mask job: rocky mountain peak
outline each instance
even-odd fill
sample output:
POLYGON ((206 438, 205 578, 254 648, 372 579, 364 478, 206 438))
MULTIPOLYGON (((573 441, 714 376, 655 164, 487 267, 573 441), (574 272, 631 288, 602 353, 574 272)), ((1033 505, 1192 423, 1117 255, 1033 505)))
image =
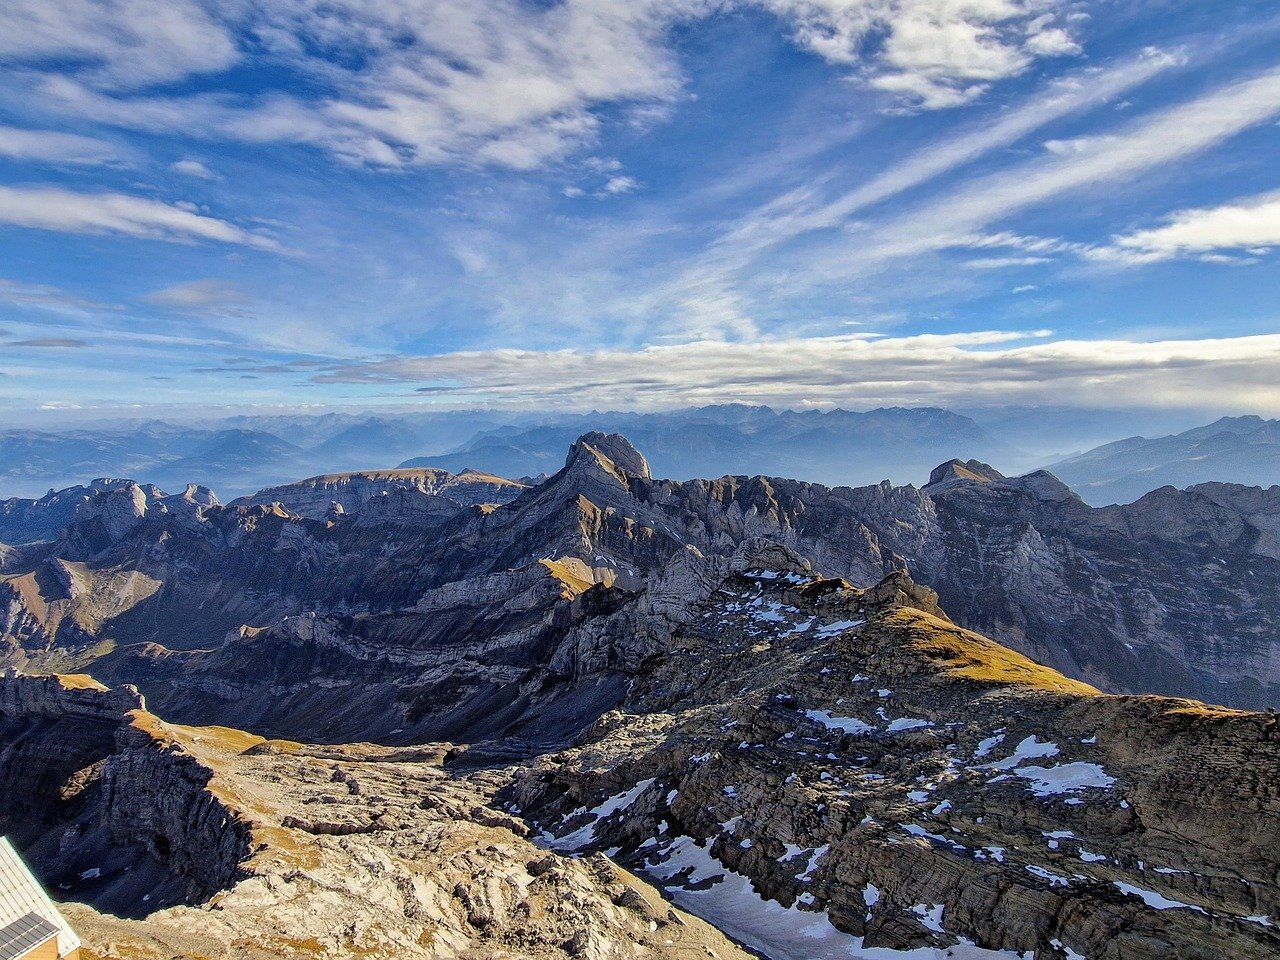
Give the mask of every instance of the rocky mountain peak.
POLYGON ((891 572, 875 585, 866 590, 862 598, 868 609, 885 610, 904 608, 911 608, 923 611, 948 622, 949 619, 939 606, 937 592, 930 588, 916 583, 906 570, 896 570, 891 572))
POLYGON ((1009 482, 1027 493, 1042 501, 1071 501, 1082 502, 1078 496, 1069 487, 1053 474, 1045 470, 1038 470, 1009 482))
POLYGON ((1004 475, 988 464, 974 459, 964 461, 953 459, 938 466, 931 472, 926 488, 963 481, 986 483, 1005 479, 1004 475))
POLYGON ((585 457, 606 460, 606 466, 621 475, 649 479, 653 477, 646 459, 631 443, 628 439, 620 434, 607 434, 600 432, 590 432, 581 436, 571 447, 565 464, 568 468, 585 457))
POLYGON ((180 498, 201 507, 212 507, 221 506, 221 502, 213 491, 207 487, 196 483, 188 483, 185 488, 180 498))

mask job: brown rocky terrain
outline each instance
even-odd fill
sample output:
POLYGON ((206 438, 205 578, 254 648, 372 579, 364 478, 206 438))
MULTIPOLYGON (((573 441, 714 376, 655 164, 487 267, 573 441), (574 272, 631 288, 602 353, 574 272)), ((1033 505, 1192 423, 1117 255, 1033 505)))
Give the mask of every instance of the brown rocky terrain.
POLYGON ((488 783, 454 777, 441 764, 449 745, 399 750, 359 744, 320 748, 265 739, 228 728, 169 725, 144 710, 135 692, 107 690, 85 678, 13 678, 0 682, 0 718, 8 746, 0 760, 3 829, 17 834, 30 858, 61 898, 84 901, 63 906, 91 956, 107 958, 428 957, 746 957, 715 928, 666 903, 656 891, 601 856, 573 858, 536 847, 522 822, 488 805, 488 783), (35 780, 39 785, 38 805, 17 806, 35 780))
POLYGON ((1272 957, 1280 948, 1272 919, 1280 910, 1276 855, 1280 838, 1280 746, 1274 718, 1177 699, 1104 695, 949 622, 936 607, 936 594, 895 574, 867 592, 813 574, 802 559, 778 551, 727 577, 699 604, 623 700, 567 750, 533 760, 502 798, 541 825, 546 841, 564 850, 602 850, 660 882, 677 903, 701 913, 770 957, 905 955, 857 952, 865 948, 991 950, 1042 957, 1272 957))
MULTIPOLYGON (((52 542, 13 547, 0 563, 0 620, 7 662, 34 669, 89 669, 112 681, 133 682, 178 719, 220 719, 291 735, 333 737, 454 736, 453 707, 481 710, 494 691, 553 687, 562 694, 582 673, 553 652, 583 629, 617 640, 628 628, 608 625, 688 554, 727 558, 758 537, 786 544, 823 570, 864 586, 899 568, 936 589, 953 619, 1109 692, 1160 692, 1243 706, 1266 706, 1280 687, 1275 645, 1280 598, 1276 491, 1211 484, 1185 491, 1160 490, 1133 505, 1092 509, 1045 472, 1010 480, 984 464, 945 464, 923 489, 887 485, 844 489, 763 477, 678 482, 653 479, 645 459, 621 437, 589 434, 573 446, 563 471, 504 505, 469 505, 408 485, 382 489, 361 506, 304 517, 277 502, 222 507, 200 492, 168 498, 131 485, 96 492, 52 542), (385 683, 389 698, 378 715, 354 716, 349 703, 316 690, 385 683), (309 654, 280 660, 302 635, 309 654), (448 669, 429 671, 440 650, 449 650, 448 669), (439 715, 434 727, 413 729, 427 715, 439 715), (201 712, 180 714, 194 695, 201 712)), ((312 514, 352 494, 354 481, 336 479, 343 492, 297 485, 312 514)), ((637 651, 603 657, 625 667, 637 651)), ((625 683, 626 668, 601 681, 625 683)))

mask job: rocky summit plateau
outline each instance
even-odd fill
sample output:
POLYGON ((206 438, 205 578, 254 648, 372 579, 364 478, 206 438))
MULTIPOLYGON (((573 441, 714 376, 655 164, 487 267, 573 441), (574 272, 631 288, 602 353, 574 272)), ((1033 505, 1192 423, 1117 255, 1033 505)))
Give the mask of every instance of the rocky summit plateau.
POLYGON ((1272 958, 1280 955, 1280 729, 1269 707, 1280 699, 1280 490, 1215 483, 1157 490, 1127 506, 1091 507, 1047 471, 1012 478, 977 460, 942 463, 924 486, 828 486, 760 475, 677 481, 655 478, 646 457, 619 434, 584 433, 552 476, 519 480, 433 467, 323 475, 226 503, 199 485, 177 494, 125 480, 103 480, 36 499, 5 501, 0 520, 0 730, 0 828, 24 851, 96 958, 515 957, 1026 958, 1272 958))

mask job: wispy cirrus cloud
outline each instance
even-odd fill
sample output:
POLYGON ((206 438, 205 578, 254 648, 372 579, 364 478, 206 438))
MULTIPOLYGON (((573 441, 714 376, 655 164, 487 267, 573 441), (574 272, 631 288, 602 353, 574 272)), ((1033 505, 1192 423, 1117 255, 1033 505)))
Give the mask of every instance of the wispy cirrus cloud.
MULTIPOLYGON (((813 179, 813 184, 789 189, 731 220, 704 250, 648 296, 655 302, 679 303, 695 329, 754 330, 753 280, 764 277, 775 288, 773 261, 777 251, 797 247, 815 250, 824 264, 809 271, 796 271, 788 262, 782 284, 807 283, 817 287, 826 279, 843 276, 849 269, 866 270, 883 267, 874 246, 867 248, 867 235, 876 236, 876 223, 893 222, 873 216, 904 195, 926 188, 1017 143, 1054 122, 1088 112, 1185 63, 1184 55, 1152 49, 1105 67, 1087 68, 1054 80, 1015 107, 985 121, 973 123, 913 153, 853 187, 832 196, 822 185, 839 179, 834 171, 813 179), (873 218, 869 227, 856 233, 844 232, 866 214, 873 218)), ((942 193, 942 203, 955 190, 942 193)))
POLYGON ((141 298, 145 303, 186 313, 202 315, 207 314, 241 314, 250 301, 248 295, 233 282, 218 278, 205 278, 178 283, 149 293, 141 298))
MULTIPOLYGON (((598 136, 602 110, 622 107, 648 113, 681 97, 685 79, 671 39, 672 27, 719 14, 726 5, 705 0, 569 0, 545 5, 506 0, 342 0, 326 4, 295 0, 259 4, 235 3, 212 9, 193 0, 176 0, 159 8, 142 0, 11 0, 0 14, 0 34, 23 39, 0 42, 0 56, 29 70, 37 99, 71 113, 134 129, 231 140, 311 144, 354 163, 394 167, 422 164, 485 164, 527 171, 562 158, 598 136), (247 96, 233 88, 179 95, 143 92, 147 86, 199 74, 209 76, 244 63, 277 65, 309 78, 318 95, 306 98, 286 89, 263 89, 247 96)), ((740 0, 735 6, 774 14, 799 45, 887 94, 891 102, 932 109, 971 102, 994 82, 1018 75, 1037 59, 1079 53, 1054 0, 740 0)))
POLYGON ((27 283, 0 277, 0 303, 20 307, 35 307, 43 310, 80 315, 109 311, 118 311, 120 307, 101 303, 51 285, 27 283))
POLYGON ((87 347, 87 342, 80 339, 56 337, 41 337, 29 339, 10 341, 4 345, 11 348, 75 349, 87 347))
POLYGON ((1147 171, 1203 153, 1249 129, 1280 117, 1280 69, 1271 69, 1244 80, 1224 84, 1196 98, 1154 111, 1093 139, 1088 149, 1044 156, 968 180, 941 197, 878 222, 852 240, 826 244, 823 252, 812 254, 801 283, 810 284, 874 273, 895 262, 954 247, 971 246, 974 238, 1021 211, 1079 191, 1095 190, 1098 185, 1125 180, 1147 171), (848 243, 857 243, 858 257, 853 261, 848 255, 848 243))
POLYGON ((0 62, 39 71, 51 61, 74 72, 98 88, 128 90, 160 82, 180 80, 190 75, 220 71, 234 64, 240 55, 232 31, 197 0, 167 0, 160 4, 144 0, 16 0, 0 5, 0 62))
POLYGON ((112 143, 92 137, 58 131, 22 128, 0 124, 0 156, 12 159, 60 164, 91 165, 121 163, 130 157, 133 152, 112 143))
POLYGON ((142 238, 180 242, 213 241, 248 246, 271 251, 282 251, 282 246, 272 238, 175 204, 120 193, 83 193, 56 187, 18 187, 0 186, 0 224, 70 233, 93 234, 118 234, 142 238))

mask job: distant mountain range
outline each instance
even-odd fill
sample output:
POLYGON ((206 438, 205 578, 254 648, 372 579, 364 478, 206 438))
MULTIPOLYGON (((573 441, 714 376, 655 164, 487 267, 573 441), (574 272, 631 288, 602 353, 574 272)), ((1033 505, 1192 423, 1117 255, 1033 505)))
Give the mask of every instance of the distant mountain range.
POLYGON ((1280 484, 1280 420, 1265 420, 1256 416, 1228 417, 1175 435, 1152 438, 1134 437, 1109 443, 1049 465, 1048 469, 1095 505, 1132 502, 1153 490, 1169 485, 1180 489, 1211 481, 1266 487, 1280 484))
POLYGON ((1005 464, 1014 451, 969 418, 936 408, 891 408, 858 413, 841 410, 797 412, 732 404, 648 414, 598 413, 552 416, 497 414, 463 411, 430 414, 237 417, 192 426, 152 421, 62 432, 25 430, 0 432, 0 495, 30 497, 104 477, 128 477, 172 490, 199 481, 228 499, 314 475, 353 471, 429 467, 460 473, 468 469, 514 478, 555 472, 563 461, 563 452, 576 437, 591 430, 624 431, 652 450, 655 469, 663 476, 682 478, 775 471, 842 486, 886 480, 922 482, 931 466, 948 456, 981 457, 1005 464))
POLYGON ((1187 422, 1185 416, 1123 415, 1116 411, 975 409, 968 415, 937 408, 890 408, 867 411, 789 411, 735 403, 652 413, 604 412, 562 414, 467 411, 417 413, 242 416, 185 424, 157 420, 107 423, 73 430, 0 430, 0 497, 39 497, 47 491, 89 484, 93 479, 126 477, 175 491, 193 482, 207 485, 227 500, 312 477, 350 472, 429 468, 456 474, 472 471, 515 479, 533 479, 559 470, 565 448, 584 432, 624 432, 649 453, 655 475, 676 479, 777 473, 837 487, 880 482, 924 484, 931 466, 947 458, 984 460, 1014 473, 1044 466, 1095 505, 1130 502, 1161 486, 1185 487, 1213 481, 1269 486, 1280 481, 1280 422, 1252 416, 1227 418, 1171 436, 1117 440, 1065 457, 1055 451, 1080 449, 1119 427, 1157 430, 1187 422))
POLYGON ((513 478, 555 472, 563 462, 563 451, 580 435, 593 430, 625 434, 645 450, 655 475, 675 479, 769 472, 844 487, 888 480, 921 483, 933 465, 946 457, 978 455, 998 462, 1011 453, 1010 448, 971 419, 939 408, 889 408, 867 411, 775 411, 769 407, 729 404, 659 413, 593 413, 526 428, 506 427, 479 435, 460 450, 443 456, 413 458, 402 463, 402 467, 437 467, 456 473, 468 468, 513 478))
POLYGON ((196 424, 176 424, 161 420, 105 424, 97 427, 62 431, 13 430, 0 432, 0 496, 37 496, 49 490, 88 483, 93 478, 129 477, 174 490, 198 480, 228 497, 251 493, 263 487, 291 482, 310 475, 393 466, 410 455, 455 449, 481 430, 493 430, 506 421, 503 417, 465 412, 415 414, 387 417, 341 414, 277 417, 236 417, 196 424))

